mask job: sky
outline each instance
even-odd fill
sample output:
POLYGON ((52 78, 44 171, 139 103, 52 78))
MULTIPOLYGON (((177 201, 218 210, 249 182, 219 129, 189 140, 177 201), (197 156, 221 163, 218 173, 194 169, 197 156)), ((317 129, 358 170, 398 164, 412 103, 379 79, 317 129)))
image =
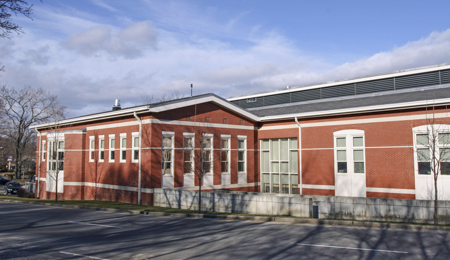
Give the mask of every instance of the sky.
POLYGON ((123 108, 143 104, 143 96, 159 97, 177 92, 186 97, 190 95, 190 83, 194 86, 194 95, 214 93, 225 98, 262 92, 328 82, 441 64, 450 63, 450 1, 382 0, 365 1, 239 0, 216 1, 152 0, 73 0, 29 0, 34 6, 33 20, 20 16, 12 18, 23 28, 24 34, 13 34, 11 39, 0 39, 0 64, 6 68, 0 75, 0 84, 19 89, 28 86, 44 89, 57 96, 60 103, 67 106, 67 118, 111 110, 115 99, 120 99, 123 108))

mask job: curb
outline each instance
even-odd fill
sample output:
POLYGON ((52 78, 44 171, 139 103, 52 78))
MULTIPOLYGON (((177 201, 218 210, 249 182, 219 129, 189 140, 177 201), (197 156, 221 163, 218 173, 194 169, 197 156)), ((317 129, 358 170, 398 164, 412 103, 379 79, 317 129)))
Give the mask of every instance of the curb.
POLYGON ((205 214, 197 213, 177 213, 129 210, 109 208, 95 207, 72 205, 67 205, 52 203, 25 201, 6 199, 1 199, 0 201, 16 203, 29 204, 48 206, 72 209, 78 209, 96 211, 100 211, 112 213, 128 213, 131 215, 165 216, 184 218, 206 218, 215 219, 236 220, 247 221, 270 222, 280 222, 288 224, 304 224, 317 225, 340 226, 369 227, 391 229, 414 230, 429 230, 450 231, 450 226, 440 226, 417 224, 412 224, 377 222, 350 220, 313 219, 309 218, 284 217, 256 216, 229 215, 225 214, 215 214, 209 213, 205 214))

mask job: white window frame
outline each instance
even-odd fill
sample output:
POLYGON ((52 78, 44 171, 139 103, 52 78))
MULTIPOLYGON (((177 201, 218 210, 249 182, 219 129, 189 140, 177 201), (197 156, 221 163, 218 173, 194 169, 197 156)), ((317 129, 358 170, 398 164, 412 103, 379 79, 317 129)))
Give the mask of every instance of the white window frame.
MULTIPOLYGON (((440 163, 439 157, 441 153, 440 153, 440 149, 448 149, 450 148, 450 144, 439 144, 439 134, 444 133, 450 133, 450 125, 440 124, 430 124, 426 125, 420 126, 413 128, 414 155, 414 170, 416 176, 432 176, 433 174, 431 171, 430 174, 419 174, 419 169, 418 164, 419 160, 417 152, 418 149, 428 149, 430 157, 430 165, 432 160, 431 151, 434 145, 435 149, 439 149, 436 153, 436 160, 440 163), (427 134, 429 143, 427 144, 417 144, 417 134, 427 134), (437 136, 436 140, 437 144, 433 145, 431 144, 432 140, 429 135, 434 131, 433 134, 437 136)), ((439 178, 450 178, 450 175, 442 175, 440 165, 439 166, 439 178)), ((430 167, 431 170, 431 164, 430 167)))
POLYGON ((237 151, 238 151, 237 156, 237 172, 240 173, 246 173, 247 171, 247 136, 239 135, 238 134, 238 138, 237 151), (244 171, 239 171, 239 163, 242 162, 244 163, 244 171), (239 152, 243 152, 244 154, 243 161, 240 161, 239 158, 239 152), (239 148, 239 141, 243 141, 244 145, 244 148, 239 148))
POLYGON ((297 151, 297 164, 298 162, 298 137, 287 137, 285 138, 280 138, 260 139, 260 146, 261 150, 260 154, 261 158, 260 163, 260 168, 261 192, 267 193, 282 194, 292 194, 292 191, 295 187, 292 185, 297 185, 296 189, 300 189, 298 182, 292 183, 292 176, 296 175, 298 180, 299 171, 297 166, 297 172, 291 171, 292 167, 291 156, 291 152, 297 151), (281 159, 281 140, 288 139, 288 150, 287 148, 288 157, 287 161, 281 159), (288 175, 289 193, 282 193, 282 175, 288 175), (268 173, 269 177, 269 192, 265 192, 263 189, 263 175, 268 173), (264 171, 264 166, 263 153, 268 151, 269 159, 268 171, 264 171), (273 192, 273 174, 278 174, 278 192, 273 192), (278 142, 278 159, 273 159, 272 153, 274 152, 273 144, 274 140, 278 142), (288 162, 288 172, 281 172, 281 163, 288 162), (263 146, 263 142, 268 140, 269 144, 269 148, 264 150, 263 146), (273 171, 272 163, 278 163, 278 171, 273 171), (294 138, 297 143, 295 148, 291 145, 294 138))
POLYGON ((351 129, 349 130, 344 130, 338 131, 333 134, 334 138, 334 170, 336 175, 340 175, 357 174, 366 175, 366 168, 367 162, 366 164, 365 143, 365 134, 363 130, 355 130, 351 129), (338 166, 337 151, 343 151, 346 150, 346 154, 347 172, 343 173, 338 172, 338 166), (358 150, 363 150, 363 155, 364 161, 354 161, 354 151, 358 150), (355 173, 355 162, 364 162, 364 173, 355 173), (353 146, 353 141, 355 137, 363 137, 363 146, 353 146), (345 138, 346 143, 346 147, 337 147, 337 138, 345 138))
POLYGON ((46 140, 43 140, 42 143, 42 149, 41 147, 42 151, 42 161, 45 162, 46 160, 46 140))
MULTIPOLYGON (((62 169, 58 170, 58 193, 64 193, 64 177, 65 159, 65 135, 61 133, 56 133, 58 134, 53 134, 47 135, 48 143, 47 147, 48 151, 47 162, 47 174, 50 175, 56 174, 56 170, 61 162, 63 166, 62 169), (59 159, 59 153, 63 153, 63 160, 59 159), (53 155, 54 152, 56 152, 56 159, 52 159, 53 155), (61 149, 59 145, 61 141, 64 145, 61 149), (52 150, 54 144, 55 146, 55 151, 52 150), (52 163, 55 163, 55 167, 52 167, 52 163)), ((56 181, 52 177, 48 176, 47 179, 48 185, 46 186, 46 190, 51 192, 55 192, 56 188, 56 181)))
POLYGON ((95 154, 94 156, 95 150, 95 136, 89 136, 89 162, 94 162, 95 160, 95 154))
POLYGON ((98 152, 98 161, 100 162, 104 162, 105 156, 105 140, 104 135, 99 135, 99 136, 98 140, 99 139, 98 143, 99 147, 98 152), (103 153, 103 160, 101 154, 101 153, 103 153), (102 140, 103 142, 103 148, 102 145, 102 140))
POLYGON ((221 173, 226 174, 230 174, 230 167, 231 162, 230 158, 231 148, 231 135, 221 135, 221 148, 220 159, 221 167, 220 165, 221 173), (226 171, 222 171, 222 163, 225 163, 223 162, 227 163, 227 167, 226 171), (223 161, 222 154, 223 152, 227 152, 227 156, 226 161, 223 161), (223 141, 226 140, 228 145, 228 147, 223 147, 223 141))
POLYGON ((139 132, 132 132, 132 156, 132 163, 138 163, 140 158, 139 149, 139 142, 140 144, 139 136, 139 132), (138 154, 138 158, 136 160, 135 157, 135 152, 139 153, 138 154), (137 147, 135 144, 135 138, 137 138, 137 147))
POLYGON ((109 145, 108 143, 109 148, 108 157, 108 161, 111 163, 115 162, 116 153, 115 152, 115 146, 116 148, 115 139, 115 134, 110 134, 109 137, 109 145), (112 140, 114 140, 114 147, 112 147, 112 140), (112 156, 111 156, 114 152, 114 159, 111 159, 112 156))
POLYGON ((195 152, 194 154, 195 148, 195 134, 193 133, 183 133, 183 173, 186 175, 192 175, 194 174, 195 160, 195 152), (185 139, 190 139, 191 141, 191 147, 185 145, 185 139), (190 163, 191 164, 189 172, 186 172, 186 168, 185 165, 186 163, 190 163), (188 151, 190 152, 190 156, 189 160, 186 160, 185 156, 185 152, 188 151))
POLYGON ((127 134, 125 133, 120 133, 120 163, 126 163, 126 149, 127 151, 126 144, 127 134), (123 152, 125 152, 125 158, 123 158, 123 152), (124 140, 122 139, 125 139, 125 143, 123 146, 123 142, 124 140), (123 147, 124 146, 126 147, 123 147))
POLYGON ((175 133, 173 132, 168 131, 164 131, 162 132, 161 145, 161 171, 162 175, 173 175, 174 173, 174 161, 175 141, 175 133), (164 171, 163 167, 164 163, 170 163, 171 167, 170 168, 170 173, 164 173, 164 171), (170 160, 165 161, 164 158, 164 151, 169 151, 171 152, 171 156, 170 160), (164 138, 171 138, 171 146, 169 147, 165 147, 163 141, 164 143, 164 138))
MULTIPOLYGON (((210 148, 206 148, 202 147, 202 153, 205 151, 209 151, 210 153, 209 160, 210 166, 210 170, 209 172, 205 172, 205 175, 213 175, 214 171, 213 163, 214 141, 214 135, 209 133, 204 133, 202 136, 202 141, 204 142, 205 139, 211 139, 211 146, 210 148)), ((202 170, 204 166, 202 164, 202 170)), ((201 145, 203 146, 203 142, 201 145)), ((200 155, 203 156, 203 155, 204 154, 200 155)), ((203 163, 205 162, 204 160, 203 163)))

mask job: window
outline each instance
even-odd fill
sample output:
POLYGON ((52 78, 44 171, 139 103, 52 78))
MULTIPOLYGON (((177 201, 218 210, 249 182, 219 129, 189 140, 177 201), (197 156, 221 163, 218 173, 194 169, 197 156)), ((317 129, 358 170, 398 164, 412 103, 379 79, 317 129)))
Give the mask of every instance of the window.
POLYGON ((104 152, 105 148, 104 135, 100 135, 99 138, 99 162, 104 162, 104 152))
POLYGON ((210 117, 205 117, 205 122, 211 122, 210 117))
POLYGON ((345 130, 343 131, 339 131, 334 134, 335 142, 335 170, 337 174, 344 174, 348 173, 365 174, 365 160, 364 137, 364 132, 361 130, 345 130))
POLYGON ((257 102, 257 98, 249 98, 245 101, 248 103, 250 103, 257 102))
POLYGON ((116 135, 112 134, 110 135, 109 136, 109 162, 114 162, 115 160, 115 136, 116 135))
POLYGON ((213 134, 203 134, 202 147, 202 153, 203 169, 203 173, 212 174, 213 170, 212 171, 212 167, 213 149, 213 134))
POLYGON ((126 148, 127 142, 126 133, 121 133, 120 136, 120 162, 122 163, 126 162, 126 148))
POLYGON ((230 164, 230 135, 222 135, 221 138, 221 172, 224 173, 230 173, 230 168, 229 170, 230 164))
POLYGON ((430 125, 414 128, 415 135, 415 143, 416 155, 415 157, 417 173, 419 175, 431 175, 435 172, 439 173, 442 175, 450 175, 450 135, 448 126, 442 125, 430 125))
POLYGON ((162 174, 173 174, 173 160, 174 140, 174 132, 168 132, 164 131, 162 135, 162 174))
POLYGON ((95 136, 90 136, 89 139, 90 140, 89 145, 89 160, 90 162, 94 162, 95 156, 95 136))
POLYGON ((139 132, 133 132, 132 135, 133 140, 132 153, 132 162, 138 162, 139 160, 139 132))
POLYGON ((48 170, 53 171, 64 171, 64 152, 65 146, 64 141, 54 140, 50 141, 49 142, 49 153, 50 153, 48 165, 48 170))
POLYGON ((184 173, 187 174, 193 174, 195 169, 194 168, 194 134, 192 133, 183 133, 183 159, 184 165, 183 163, 184 173))
POLYGON ((238 159, 237 157, 238 165, 238 171, 239 173, 246 172, 246 136, 238 136, 238 159))
POLYGON ((228 119, 226 118, 223 119, 223 124, 228 124, 228 119))
POLYGON ((46 159, 46 141, 42 141, 42 161, 45 161, 46 159))
POLYGON ((244 120, 240 120, 240 125, 244 125, 244 120))
POLYGON ((273 139, 261 140, 261 166, 262 174, 261 178, 262 182, 262 192, 275 193, 298 194, 298 149, 297 138, 284 138, 280 139, 273 139))

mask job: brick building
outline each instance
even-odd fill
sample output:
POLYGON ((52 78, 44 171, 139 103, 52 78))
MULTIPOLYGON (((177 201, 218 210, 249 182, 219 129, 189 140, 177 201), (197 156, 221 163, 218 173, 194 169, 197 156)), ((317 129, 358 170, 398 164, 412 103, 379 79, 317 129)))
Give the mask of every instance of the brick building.
POLYGON ((123 109, 116 107, 111 111, 64 120, 54 123, 33 126, 38 132, 37 164, 39 179, 37 194, 42 198, 54 198, 57 187, 59 199, 98 199, 151 204, 153 188, 166 188, 196 190, 199 184, 198 174, 204 173, 202 186, 204 190, 226 189, 231 190, 292 194, 367 197, 417 199, 432 199, 434 187, 433 170, 439 169, 438 188, 440 199, 450 200, 450 98, 450 65, 437 66, 349 80, 225 99, 209 94, 123 109))

